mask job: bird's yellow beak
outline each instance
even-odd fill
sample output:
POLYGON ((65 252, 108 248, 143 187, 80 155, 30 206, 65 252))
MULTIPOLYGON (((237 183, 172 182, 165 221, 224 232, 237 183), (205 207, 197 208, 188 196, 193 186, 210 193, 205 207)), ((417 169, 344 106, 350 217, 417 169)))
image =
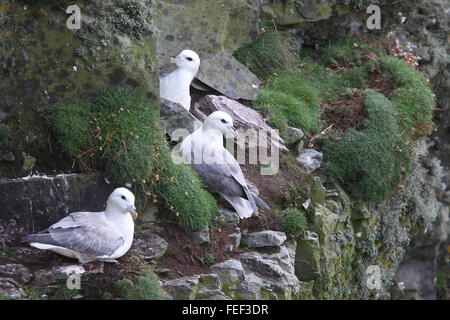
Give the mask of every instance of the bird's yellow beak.
POLYGON ((134 221, 135 220, 136 220, 138 216, 137 210, 136 210, 135 206, 129 206, 128 209, 128 211, 131 215, 134 221))
POLYGON ((170 62, 168 63, 175 63, 177 59, 177 57, 175 56, 171 56, 173 57, 170 57, 168 61, 170 62))

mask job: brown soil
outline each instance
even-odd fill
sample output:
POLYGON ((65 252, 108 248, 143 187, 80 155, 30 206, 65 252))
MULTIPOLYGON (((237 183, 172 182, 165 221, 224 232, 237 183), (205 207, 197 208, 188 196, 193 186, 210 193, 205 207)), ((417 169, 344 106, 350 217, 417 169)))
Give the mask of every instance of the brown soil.
POLYGON ((351 128, 360 129, 362 121, 368 116, 367 108, 363 104, 361 95, 357 92, 352 98, 344 98, 340 100, 326 102, 322 117, 325 122, 325 128, 332 124, 334 131, 341 135, 348 131, 351 128))
POLYGON ((392 79, 384 77, 381 71, 375 69, 370 75, 367 81, 369 88, 376 90, 387 96, 395 89, 392 79))
MULTIPOLYGON (((367 107, 363 105, 361 94, 358 91, 353 97, 336 100, 328 101, 324 103, 325 107, 321 117, 325 122, 324 129, 333 123, 333 129, 337 134, 342 135, 347 132, 350 127, 360 131, 362 122, 368 115, 367 107)), ((381 71, 376 69, 367 77, 368 88, 378 91, 386 96, 395 89, 392 78, 384 77, 381 71)))
POLYGON ((206 255, 212 253, 214 257, 214 263, 218 263, 229 259, 234 253, 225 254, 222 250, 223 246, 232 243, 231 239, 227 236, 235 231, 226 227, 223 227, 210 231, 210 244, 204 244, 200 245, 193 242, 187 233, 182 230, 178 225, 170 224, 164 225, 164 238, 168 243, 168 247, 166 253, 158 262, 156 269, 171 269, 170 273, 160 277, 170 279, 198 274, 211 273, 210 266, 205 263, 204 259, 206 255))

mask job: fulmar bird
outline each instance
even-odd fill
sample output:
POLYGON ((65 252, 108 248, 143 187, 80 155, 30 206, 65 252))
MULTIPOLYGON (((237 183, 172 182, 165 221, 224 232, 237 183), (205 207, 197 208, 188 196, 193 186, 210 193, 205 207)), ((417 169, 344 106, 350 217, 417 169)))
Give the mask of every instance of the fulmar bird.
POLYGON ((134 223, 133 218, 138 217, 134 203, 135 198, 132 192, 125 188, 117 188, 112 192, 108 198, 105 211, 99 212, 75 212, 64 218, 52 225, 47 229, 35 234, 31 234, 22 238, 22 241, 30 243, 30 245, 39 249, 50 250, 65 256, 78 259, 81 264, 93 261, 117 262, 115 259, 124 255, 129 249, 133 241, 134 233, 134 223))
POLYGON ((179 103, 189 112, 191 99, 190 94, 190 85, 200 67, 200 59, 197 53, 191 50, 183 50, 179 55, 170 58, 169 62, 176 64, 177 69, 165 76, 160 78, 160 96, 168 100, 179 103))
POLYGON ((232 154, 223 147, 223 135, 230 130, 234 132, 233 121, 231 117, 226 113, 222 111, 216 111, 209 115, 205 120, 200 128, 185 138, 181 144, 180 149, 181 155, 186 162, 191 163, 206 188, 212 192, 220 194, 232 205, 241 219, 252 217, 253 212, 258 215, 258 206, 268 209, 270 209, 265 202, 249 190, 240 166, 232 154))

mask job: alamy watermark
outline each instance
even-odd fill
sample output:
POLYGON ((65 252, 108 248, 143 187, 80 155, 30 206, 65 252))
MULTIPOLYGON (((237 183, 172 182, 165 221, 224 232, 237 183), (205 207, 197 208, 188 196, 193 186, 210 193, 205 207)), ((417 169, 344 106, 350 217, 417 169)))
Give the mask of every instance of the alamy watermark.
POLYGON ((69 275, 66 281, 66 287, 70 290, 80 290, 81 288, 81 275, 78 273, 73 273, 69 275))
POLYGON ((377 290, 381 290, 382 289, 381 282, 381 270, 379 266, 375 265, 371 265, 367 267, 366 272, 367 277, 366 284, 368 288, 368 289, 373 290, 373 289, 377 290))
POLYGON ((367 7, 366 12, 366 13, 370 15, 367 20, 366 24, 368 29, 371 30, 377 29, 381 29, 381 10, 379 6, 375 5, 371 5, 367 7))
POLYGON ((173 131, 171 135, 173 141, 183 140, 172 149, 171 155, 172 161, 176 164, 186 163, 197 164, 230 164, 235 161, 230 158, 230 154, 234 159, 235 147, 235 137, 237 146, 236 153, 236 161, 240 164, 246 164, 246 159, 248 154, 248 164, 261 164, 260 169, 261 175, 275 175, 279 169, 279 159, 280 155, 278 130, 274 130, 268 134, 267 130, 247 129, 239 129, 235 131, 234 136, 227 134, 225 135, 226 139, 225 148, 229 153, 225 152, 220 152, 215 143, 203 145, 202 141, 216 137, 221 140, 222 133, 215 129, 210 129, 204 132, 201 129, 197 130, 198 134, 195 140, 188 138, 190 140, 183 142, 191 133, 186 129, 180 128, 173 131), (183 144, 186 148, 181 148, 183 144))

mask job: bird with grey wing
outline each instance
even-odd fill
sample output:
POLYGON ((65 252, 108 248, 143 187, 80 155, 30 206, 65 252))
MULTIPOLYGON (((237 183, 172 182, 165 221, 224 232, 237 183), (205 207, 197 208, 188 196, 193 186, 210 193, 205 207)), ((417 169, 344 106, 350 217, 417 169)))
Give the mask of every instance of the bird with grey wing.
POLYGON ((201 180, 209 191, 220 194, 226 200, 231 204, 241 219, 247 218, 251 217, 253 213, 258 214, 258 206, 263 208, 270 209, 268 205, 261 199, 249 190, 242 171, 238 163, 232 154, 223 147, 223 135, 230 131, 235 132, 232 118, 226 113, 222 111, 216 111, 209 115, 204 121, 201 127, 184 139, 180 147, 180 155, 186 162, 191 163, 201 180))
POLYGON ((99 212, 75 212, 64 218, 43 231, 23 237, 22 241, 27 242, 32 246, 39 249, 49 250, 68 257, 77 259, 81 264, 93 261, 101 261, 117 263, 116 258, 120 258, 128 251, 132 244, 134 235, 134 223, 133 219, 137 218, 137 212, 134 204, 135 198, 132 192, 125 188, 117 188, 110 195, 107 200, 105 211, 99 212))
POLYGON ((181 104, 188 112, 190 109, 191 100, 190 91, 190 85, 200 67, 200 59, 197 53, 191 50, 183 50, 179 55, 170 58, 168 62, 174 63, 177 67, 174 71, 166 75, 160 75, 160 97, 181 104))

